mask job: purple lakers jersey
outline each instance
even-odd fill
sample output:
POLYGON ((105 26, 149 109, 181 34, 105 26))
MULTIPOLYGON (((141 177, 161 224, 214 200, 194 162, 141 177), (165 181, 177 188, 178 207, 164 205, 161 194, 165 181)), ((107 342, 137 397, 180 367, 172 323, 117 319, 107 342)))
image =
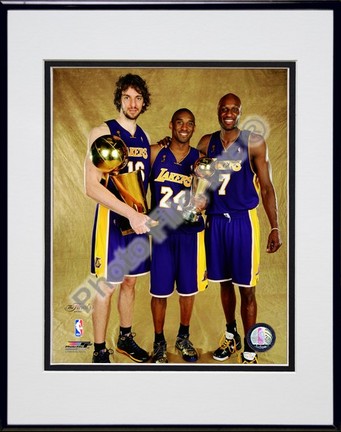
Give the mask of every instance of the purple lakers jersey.
MULTIPOLYGON (((134 137, 115 120, 110 120, 106 122, 112 135, 119 136, 128 147, 128 163, 124 169, 120 170, 119 174, 140 170, 142 171, 142 177, 145 191, 147 192, 150 169, 150 145, 147 137, 142 128, 137 125, 134 137)), ((111 178, 107 175, 103 184, 119 199, 121 199, 119 194, 111 178)), ((112 212, 111 217, 120 219, 123 217, 112 212)))
POLYGON ((212 183, 210 190, 210 201, 206 211, 207 214, 222 214, 237 211, 253 209, 257 207, 259 203, 259 186, 257 177, 251 166, 249 155, 249 142, 250 131, 243 130, 240 134, 236 141, 229 147, 225 150, 220 139, 220 131, 214 132, 208 146, 207 156, 216 159, 216 171, 214 177, 210 179, 212 183))
MULTIPOLYGON (((149 250, 149 239, 148 235, 138 235, 134 233, 124 236, 121 233, 120 228, 123 224, 126 226, 127 219, 104 206, 98 203, 96 207, 92 238, 91 255, 91 273, 95 274, 99 277, 105 277, 109 282, 116 283, 121 283, 125 275, 138 276, 149 272, 149 256, 147 256, 149 250), (137 237, 148 246, 148 250, 145 257, 132 265, 129 258, 126 263, 115 255, 120 251, 125 251, 129 250, 129 244, 133 242, 135 237, 137 237)), ((150 170, 150 145, 147 136, 138 125, 134 137, 115 120, 110 120, 106 122, 110 130, 111 135, 119 136, 127 145, 129 158, 127 166, 119 172, 121 173, 132 172, 140 169, 142 171, 145 190, 147 190, 150 170)), ((122 200, 110 176, 107 174, 103 176, 101 183, 119 199, 122 200)))
POLYGON ((129 151, 129 160, 127 165, 124 169, 120 170, 120 174, 121 174, 138 170, 142 170, 143 184, 147 192, 148 182, 150 171, 150 145, 147 137, 141 127, 137 125, 134 137, 115 120, 110 120, 106 122, 112 135, 119 136, 127 146, 129 151))
MULTIPOLYGON (((190 190, 192 179, 191 175, 195 161, 200 157, 199 151, 191 146, 188 154, 179 164, 170 148, 162 148, 156 157, 151 170, 151 179, 150 183, 151 197, 151 203, 152 209, 159 207, 158 211, 180 211, 189 202, 190 196, 190 190)), ((181 225, 181 229, 188 231, 192 231, 200 226, 200 231, 203 227, 203 222, 201 217, 198 223, 181 225)))

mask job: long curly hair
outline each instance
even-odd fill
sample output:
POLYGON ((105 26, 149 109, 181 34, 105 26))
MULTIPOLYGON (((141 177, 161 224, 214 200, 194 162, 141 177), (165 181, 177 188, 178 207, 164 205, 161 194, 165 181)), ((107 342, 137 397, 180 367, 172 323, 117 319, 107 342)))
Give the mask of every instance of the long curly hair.
POLYGON ((116 89, 114 93, 114 104, 119 112, 121 108, 121 102, 122 92, 126 90, 127 88, 131 87, 135 89, 139 93, 142 95, 144 104, 141 113, 145 112, 151 103, 151 97, 146 81, 139 76, 129 73, 124 76, 120 76, 116 83, 116 89))

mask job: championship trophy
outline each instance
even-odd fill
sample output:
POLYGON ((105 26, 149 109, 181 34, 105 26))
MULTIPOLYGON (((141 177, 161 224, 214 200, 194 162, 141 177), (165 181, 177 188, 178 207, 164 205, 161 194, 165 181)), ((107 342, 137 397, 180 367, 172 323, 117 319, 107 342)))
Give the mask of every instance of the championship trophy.
POLYGON ((98 169, 104 173, 111 173, 117 172, 122 169, 127 165, 128 161, 128 149, 125 143, 118 137, 114 137, 110 135, 104 135, 96 139, 91 146, 90 151, 89 157, 92 162, 98 169))
POLYGON ((205 156, 198 159, 195 163, 193 168, 192 181, 190 193, 190 201, 188 205, 183 208, 182 215, 184 220, 189 223, 197 222, 198 221, 202 211, 207 205, 207 191, 211 185, 211 183, 208 179, 214 175, 215 171, 215 162, 213 158, 207 157, 205 156), (204 202, 200 205, 199 209, 199 202, 204 202))
MULTIPOLYGON (((112 179, 120 196, 124 202, 138 212, 146 214, 148 213, 148 207, 145 194, 141 170, 139 170, 121 174, 111 176, 112 179)), ((123 235, 127 235, 135 232, 131 227, 128 219, 124 217, 120 217, 119 226, 121 231, 123 235)))
MULTIPOLYGON (((146 194, 144 189, 141 170, 120 174, 118 173, 128 164, 128 148, 122 139, 118 137, 109 135, 105 135, 96 139, 92 145, 90 151, 90 158, 94 165, 103 172, 109 175, 116 189, 119 198, 138 212, 148 214, 148 208, 146 198, 146 194)), ((119 225, 122 235, 134 233, 134 231, 131 227, 127 218, 119 216, 119 225)))

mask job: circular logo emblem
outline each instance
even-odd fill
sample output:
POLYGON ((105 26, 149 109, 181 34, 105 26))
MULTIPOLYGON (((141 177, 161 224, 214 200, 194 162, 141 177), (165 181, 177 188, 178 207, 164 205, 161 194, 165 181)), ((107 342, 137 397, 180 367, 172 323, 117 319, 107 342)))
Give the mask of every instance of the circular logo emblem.
POLYGON ((265 140, 268 138, 270 130, 269 126, 266 120, 263 118, 257 115, 251 115, 247 117, 246 117, 242 123, 241 126, 242 129, 245 129, 263 136, 265 140))
POLYGON ((273 347, 276 338, 275 333, 271 326, 267 324, 263 323, 258 323, 251 328, 248 332, 247 337, 247 341, 251 348, 252 348, 256 351, 261 352, 269 351, 268 350, 273 347))

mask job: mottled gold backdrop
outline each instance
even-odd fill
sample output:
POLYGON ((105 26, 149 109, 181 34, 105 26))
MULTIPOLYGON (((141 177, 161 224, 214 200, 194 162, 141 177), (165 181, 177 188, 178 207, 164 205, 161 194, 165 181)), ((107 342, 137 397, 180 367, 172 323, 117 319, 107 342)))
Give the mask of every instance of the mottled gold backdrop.
MULTIPOLYGON (((51 72, 52 82, 51 93, 52 127, 51 160, 52 167, 51 270, 51 363, 91 363, 92 346, 83 349, 78 342, 92 341, 91 304, 87 297, 93 290, 89 273, 90 243, 95 203, 84 195, 83 178, 83 166, 89 130, 106 120, 118 116, 112 101, 116 81, 120 75, 130 72, 141 75, 148 83, 152 98, 152 105, 138 120, 139 125, 148 133, 154 143, 170 133, 168 126, 172 113, 180 107, 187 107, 195 114, 197 127, 191 143, 195 146, 202 135, 219 129, 216 109, 219 98, 228 92, 233 92, 241 98, 243 109, 241 124, 265 134, 272 166, 273 180, 277 195, 283 246, 276 254, 268 255, 265 251, 269 225, 262 206, 259 211, 261 227, 261 266, 260 281, 257 288, 258 310, 258 322, 266 322, 276 331, 276 342, 273 348, 259 356, 261 364, 279 365, 288 363, 288 289, 287 258, 288 242, 287 238, 288 164, 288 70, 284 68, 226 68, 142 67, 138 68, 92 67, 54 67, 51 72), (74 319, 83 319, 84 334, 80 337, 74 335, 74 319), (82 310, 75 305, 75 294, 85 300, 86 307, 82 310)), ((211 352, 217 348, 225 323, 220 301, 219 285, 210 283, 207 290, 197 295, 191 324, 191 339, 200 354, 200 364, 222 364, 211 359, 211 352)), ((154 334, 150 307, 149 276, 140 277, 137 285, 133 329, 137 334, 136 341, 144 348, 151 352, 154 334)), ((184 363, 173 347, 179 322, 178 297, 176 293, 169 299, 165 329, 170 363, 184 363)), ((114 348, 118 333, 117 290, 113 296, 112 311, 107 340, 107 346, 114 348)), ((133 363, 127 357, 115 352, 114 363, 133 363)), ((239 310, 240 304, 238 292, 237 323, 242 337, 243 333, 239 310)), ((236 355, 223 364, 237 364, 236 355)))

